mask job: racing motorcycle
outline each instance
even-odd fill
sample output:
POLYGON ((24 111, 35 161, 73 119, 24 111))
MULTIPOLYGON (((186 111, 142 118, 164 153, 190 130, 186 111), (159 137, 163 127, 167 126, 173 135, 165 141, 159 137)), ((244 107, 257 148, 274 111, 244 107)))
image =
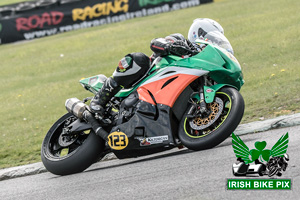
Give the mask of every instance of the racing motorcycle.
MULTIPOLYGON (((43 164, 49 172, 59 175, 65 175, 82 172, 107 154, 112 152, 120 159, 147 155, 183 146, 196 151, 212 148, 224 141, 236 128, 241 121, 244 111, 244 101, 239 91, 244 83, 243 77, 240 65, 235 57, 224 49, 212 44, 208 44, 202 51, 184 57, 173 55, 156 58, 145 76, 129 89, 122 89, 112 98, 106 106, 104 118, 91 112, 87 103, 91 98, 87 98, 81 101, 76 98, 67 99, 65 105, 68 112, 54 123, 44 138, 41 150, 41 156, 43 164)), ((95 94, 100 90, 106 78, 103 74, 80 80, 81 85, 89 91, 95 94)))

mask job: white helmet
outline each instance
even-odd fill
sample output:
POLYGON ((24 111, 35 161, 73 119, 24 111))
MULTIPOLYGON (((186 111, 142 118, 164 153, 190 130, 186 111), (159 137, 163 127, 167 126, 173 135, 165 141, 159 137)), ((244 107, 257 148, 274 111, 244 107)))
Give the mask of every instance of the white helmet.
POLYGON ((233 48, 228 40, 225 36, 224 34, 224 30, 221 25, 217 22, 211 19, 205 18, 198 18, 193 21, 193 23, 190 28, 188 34, 188 38, 190 42, 195 43, 196 38, 197 39, 204 39, 211 43, 219 46, 225 49, 229 52, 233 54, 234 54, 233 48))
POLYGON ((207 33, 215 31, 217 31, 223 34, 224 36, 224 30, 221 25, 217 22, 211 19, 205 18, 198 18, 194 20, 193 23, 190 28, 188 34, 188 38, 190 42, 195 42, 196 39, 203 39, 207 33))

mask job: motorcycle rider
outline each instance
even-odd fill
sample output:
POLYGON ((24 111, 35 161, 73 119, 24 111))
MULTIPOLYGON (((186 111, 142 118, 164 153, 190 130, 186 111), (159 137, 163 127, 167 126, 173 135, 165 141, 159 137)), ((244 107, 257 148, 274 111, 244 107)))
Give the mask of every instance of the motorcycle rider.
POLYGON ((127 89, 131 87, 145 76, 146 76, 154 59, 160 56, 165 56, 171 54, 182 56, 188 56, 192 55, 196 52, 198 53, 208 43, 212 43, 218 45, 233 54, 233 50, 228 40, 224 35, 224 30, 220 24, 212 19, 204 18, 194 19, 188 33, 188 40, 181 34, 178 33, 170 35, 164 38, 158 38, 151 40, 150 47, 153 52, 152 56, 150 58, 142 53, 134 53, 128 54, 120 60, 118 66, 111 77, 107 78, 102 87, 91 101, 90 106, 92 112, 97 113, 102 117, 103 117, 106 105, 115 94, 119 92, 123 88, 127 89), (197 41, 196 44, 196 39, 200 39, 204 43, 197 41))

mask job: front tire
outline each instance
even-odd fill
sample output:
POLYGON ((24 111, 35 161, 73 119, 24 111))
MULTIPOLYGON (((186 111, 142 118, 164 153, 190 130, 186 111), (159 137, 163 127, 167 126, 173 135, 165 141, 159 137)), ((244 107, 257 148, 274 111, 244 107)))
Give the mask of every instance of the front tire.
POLYGON ((69 113, 67 113, 58 120, 50 129, 46 135, 43 142, 41 150, 41 158, 44 165, 48 171, 54 174, 59 175, 67 175, 81 172, 86 169, 92 164, 98 160, 102 153, 104 149, 105 145, 104 140, 97 136, 92 130, 79 133, 71 135, 64 133, 63 129, 78 118, 69 113))
POLYGON ((183 145, 190 149, 195 150, 202 150, 212 148, 224 141, 236 128, 240 122, 243 116, 244 110, 244 102, 243 98, 239 92, 235 89, 230 87, 225 87, 216 93, 215 101, 208 105, 210 112, 209 116, 203 117, 198 116, 192 119, 190 119, 187 117, 190 110, 191 106, 187 109, 180 123, 179 130, 179 137, 183 145))

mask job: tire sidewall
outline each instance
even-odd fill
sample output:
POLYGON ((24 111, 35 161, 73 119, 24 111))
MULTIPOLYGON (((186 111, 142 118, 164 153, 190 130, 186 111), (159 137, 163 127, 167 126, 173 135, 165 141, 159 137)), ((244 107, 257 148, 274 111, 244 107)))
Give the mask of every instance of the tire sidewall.
POLYGON ((230 97, 231 101, 231 107, 230 112, 225 120, 215 131, 203 137, 197 138, 193 138, 187 135, 184 128, 186 116, 189 108, 185 113, 180 123, 179 128, 179 138, 184 146, 190 149, 195 150, 202 150, 214 147, 224 141, 236 128, 240 122, 243 116, 244 110, 244 102, 243 98, 239 92, 235 89, 230 87, 224 87, 217 92, 226 93, 230 97))

